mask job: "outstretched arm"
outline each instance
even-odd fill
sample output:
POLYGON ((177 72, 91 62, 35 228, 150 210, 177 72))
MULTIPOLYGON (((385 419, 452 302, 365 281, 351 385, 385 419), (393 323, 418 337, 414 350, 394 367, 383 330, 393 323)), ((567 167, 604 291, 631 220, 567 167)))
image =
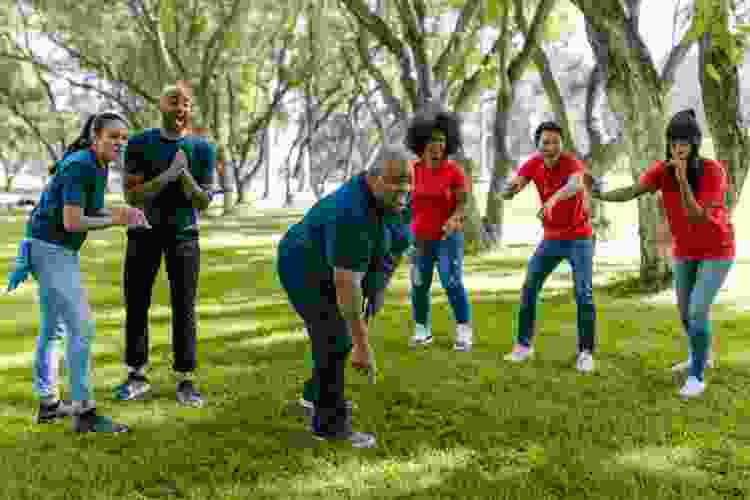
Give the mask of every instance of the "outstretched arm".
POLYGON ((616 189, 606 192, 593 192, 592 195, 594 198, 609 202, 626 202, 637 198, 644 194, 652 192, 654 191, 650 188, 639 183, 637 183, 630 186, 616 189))

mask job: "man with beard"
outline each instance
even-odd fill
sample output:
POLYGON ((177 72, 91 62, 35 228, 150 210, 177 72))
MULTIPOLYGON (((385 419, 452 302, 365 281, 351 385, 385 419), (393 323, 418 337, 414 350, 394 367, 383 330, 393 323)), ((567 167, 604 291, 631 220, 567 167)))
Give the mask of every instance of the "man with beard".
POLYGON ((141 399, 149 393, 150 387, 145 371, 148 360, 148 311, 151 304, 152 288, 163 254, 166 262, 172 310, 172 339, 174 359, 173 368, 178 378, 177 399, 180 404, 202 407, 204 399, 195 386, 192 375, 196 368, 197 329, 195 307, 200 265, 198 214, 209 206, 212 199, 216 158, 215 148, 204 138, 188 134, 192 105, 192 92, 186 84, 179 83, 164 89, 159 102, 162 118, 162 129, 149 129, 129 140, 125 155, 125 198, 129 204, 143 207, 153 231, 148 232, 138 229, 129 230, 124 270, 124 291, 126 311, 125 330, 126 345, 125 360, 128 372, 127 380, 116 389, 115 399, 124 400, 141 399))
POLYGON ((392 250, 391 236, 385 225, 388 214, 404 211, 412 180, 411 155, 404 149, 385 147, 374 166, 369 172, 358 175, 318 202, 308 211, 302 221, 292 226, 279 243, 277 267, 280 280, 295 311, 302 317, 312 345, 314 364, 313 378, 319 394, 312 394, 314 407, 311 428, 314 437, 323 440, 348 440, 355 449, 375 447, 375 436, 353 431, 348 406, 344 397, 346 359, 351 351, 351 363, 356 370, 367 370, 370 366, 370 353, 367 322, 363 310, 364 299, 363 280, 373 264, 383 267, 386 257, 392 250))

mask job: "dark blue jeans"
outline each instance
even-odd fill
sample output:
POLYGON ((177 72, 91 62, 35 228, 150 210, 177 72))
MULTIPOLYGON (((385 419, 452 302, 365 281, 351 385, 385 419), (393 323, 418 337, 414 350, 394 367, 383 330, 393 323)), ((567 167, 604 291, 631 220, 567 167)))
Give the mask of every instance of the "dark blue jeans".
POLYGON ((578 350, 593 352, 595 347, 595 327, 596 315, 593 300, 593 239, 578 239, 576 240, 542 240, 529 262, 527 276, 522 289, 518 323, 518 344, 530 347, 535 332, 536 308, 539 294, 546 280, 563 259, 569 260, 573 273, 577 306, 578 350))
POLYGON ((457 324, 470 323, 470 305, 467 291, 463 285, 464 234, 460 232, 454 232, 444 240, 430 241, 417 241, 415 258, 412 270, 412 285, 411 296, 415 322, 429 327, 430 319, 430 291, 436 262, 442 286, 446 291, 457 324))

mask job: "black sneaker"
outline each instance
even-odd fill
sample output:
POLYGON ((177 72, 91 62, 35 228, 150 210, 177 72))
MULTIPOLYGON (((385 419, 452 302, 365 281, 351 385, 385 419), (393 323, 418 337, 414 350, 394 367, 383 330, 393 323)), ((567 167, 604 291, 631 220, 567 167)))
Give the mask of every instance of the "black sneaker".
POLYGON ((68 401, 58 400, 54 405, 45 405, 44 403, 40 403, 38 414, 35 422, 42 424, 45 423, 52 423, 61 418, 72 416, 74 413, 72 402, 68 401))
POLYGON ((128 426, 115 422, 110 418, 98 415, 95 408, 94 408, 78 415, 74 415, 73 420, 73 428, 74 432, 79 433, 95 432, 100 433, 121 433, 130 431, 128 426))
POLYGON ((130 373, 126 381, 115 388, 115 399, 120 401, 139 400, 145 399, 149 395, 151 387, 148 380, 145 376, 130 373))
POLYGON ((205 404, 205 400, 198 390, 197 390, 192 381, 188 380, 184 380, 178 384, 176 394, 178 402, 183 405, 197 407, 201 407, 205 404))

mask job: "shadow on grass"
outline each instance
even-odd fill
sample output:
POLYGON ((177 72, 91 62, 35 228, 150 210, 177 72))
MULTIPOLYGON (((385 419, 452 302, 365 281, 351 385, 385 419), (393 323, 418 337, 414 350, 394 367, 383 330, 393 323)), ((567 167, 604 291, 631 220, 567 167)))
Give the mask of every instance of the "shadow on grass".
MULTIPOLYGON (((653 399, 653 392, 639 386, 628 390, 625 379, 620 394, 611 393, 612 382, 599 379, 583 380, 570 369, 561 375, 559 366, 542 367, 536 370, 511 370, 492 386, 484 375, 455 387, 451 383, 466 368, 445 363, 442 357, 401 364, 398 373, 387 375, 379 386, 368 387, 354 377, 350 388, 359 394, 356 420, 366 429, 377 431, 381 442, 379 450, 352 450, 345 446, 315 446, 302 440, 304 422, 286 413, 286 400, 296 395, 305 370, 299 361, 289 362, 290 345, 275 344, 268 359, 258 359, 254 349, 232 349, 226 367, 249 361, 249 369, 231 374, 218 374, 204 385, 212 405, 199 411, 174 407, 169 421, 151 425, 147 414, 135 428, 133 435, 109 439, 93 437, 74 439, 57 428, 49 434, 20 435, 13 445, 42 452, 36 460, 56 462, 72 453, 61 448, 60 442, 73 441, 67 448, 84 452, 82 459, 103 481, 104 491, 122 495, 128 487, 143 492, 169 483, 189 498, 221 498, 234 492, 238 497, 273 498, 383 498, 419 494, 432 498, 480 498, 502 489, 512 498, 572 498, 597 491, 607 498, 670 498, 679 491, 688 491, 686 498, 712 495, 704 477, 679 474, 684 465, 678 462, 665 471, 615 460, 646 442, 666 443, 666 447, 688 444, 682 431, 710 412, 681 419, 683 405, 653 399), (128 464, 127 480, 112 467, 121 460, 128 464), (219 389, 218 384, 235 389, 234 393, 219 389), (555 386, 567 386, 569 391, 554 390, 555 386)), ((119 418, 158 406, 157 414, 170 404, 163 400, 110 407, 119 418)), ((723 476, 711 472, 712 486, 722 492, 743 491, 723 476)))

